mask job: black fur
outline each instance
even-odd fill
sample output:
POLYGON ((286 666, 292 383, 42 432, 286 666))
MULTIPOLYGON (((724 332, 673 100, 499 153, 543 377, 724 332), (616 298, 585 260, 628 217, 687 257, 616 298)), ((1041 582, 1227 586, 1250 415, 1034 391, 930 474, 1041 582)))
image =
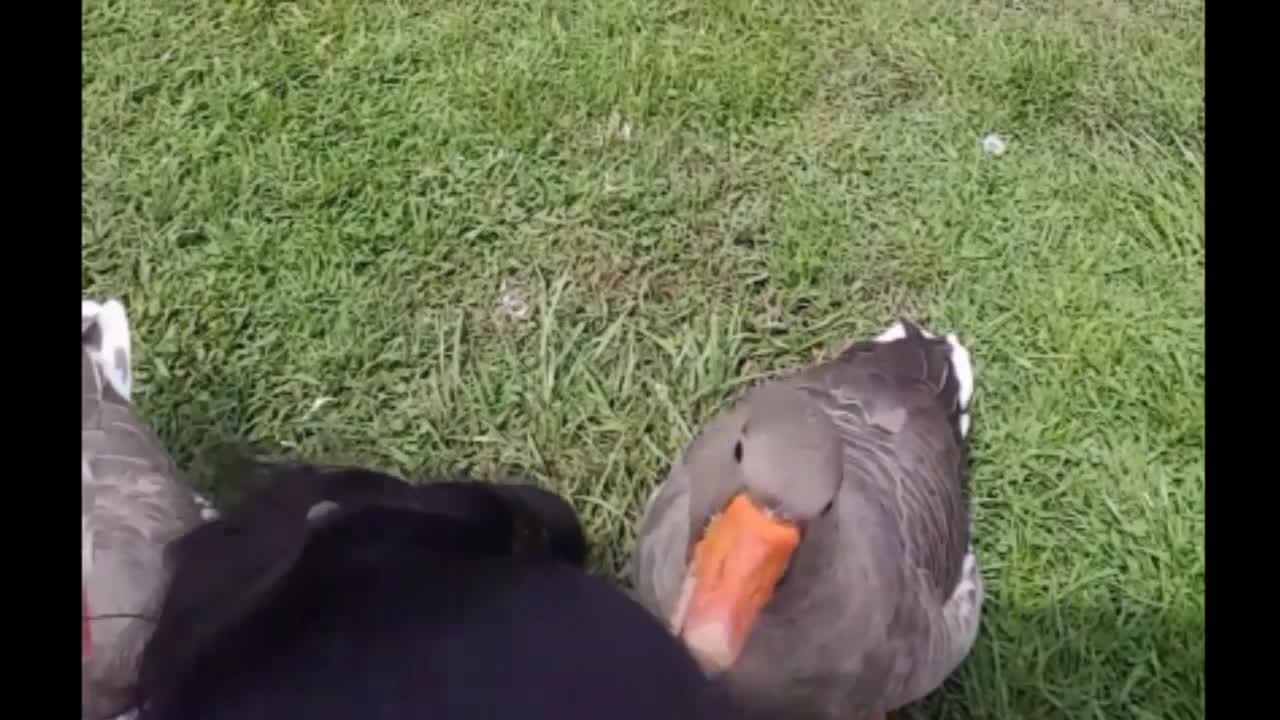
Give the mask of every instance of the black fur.
POLYGON ((492 485, 454 480, 417 486, 366 470, 289 465, 259 468, 276 479, 218 520, 192 533, 171 548, 176 574, 141 667, 141 720, 278 720, 282 718, 395 720, 413 718, 728 718, 728 708, 675 639, 652 617, 623 594, 581 568, 588 548, 575 512, 561 498, 528 485, 492 485), (308 523, 306 511, 326 499, 340 510, 308 523))

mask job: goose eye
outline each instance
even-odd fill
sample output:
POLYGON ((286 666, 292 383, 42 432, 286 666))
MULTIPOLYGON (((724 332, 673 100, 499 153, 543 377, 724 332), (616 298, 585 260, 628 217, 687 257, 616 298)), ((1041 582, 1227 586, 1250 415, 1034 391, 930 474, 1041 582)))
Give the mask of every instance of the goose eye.
POLYGON ((828 502, 823 508, 821 512, 824 515, 831 511, 834 505, 834 498, 828 502))
POLYGON ((741 441, 738 441, 734 447, 733 454, 735 462, 741 463, 742 459, 743 451, 743 447, 741 441))

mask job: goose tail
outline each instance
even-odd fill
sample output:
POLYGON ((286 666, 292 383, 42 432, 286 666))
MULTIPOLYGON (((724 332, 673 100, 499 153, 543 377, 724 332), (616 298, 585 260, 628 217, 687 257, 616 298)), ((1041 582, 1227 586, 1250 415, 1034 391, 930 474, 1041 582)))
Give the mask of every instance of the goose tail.
POLYGON ((127 313, 122 303, 114 299, 100 303, 82 299, 82 347, 102 379, 126 402, 131 402, 132 377, 131 366, 131 331, 127 313))
POLYGON ((947 371, 941 385, 942 391, 954 408, 954 421, 961 437, 967 438, 971 425, 970 407, 975 387, 975 378, 971 354, 953 332, 940 337, 907 318, 903 317, 897 320, 875 338, 875 343, 886 344, 902 341, 911 344, 923 343, 933 345, 942 342, 948 348, 947 371))

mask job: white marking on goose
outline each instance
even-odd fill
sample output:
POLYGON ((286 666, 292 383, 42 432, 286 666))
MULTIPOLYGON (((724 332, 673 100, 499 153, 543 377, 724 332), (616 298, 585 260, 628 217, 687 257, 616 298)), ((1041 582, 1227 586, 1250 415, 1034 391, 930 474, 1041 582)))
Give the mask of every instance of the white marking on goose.
POLYGON ((903 325, 900 321, 896 321, 880 334, 876 337, 875 341, 879 343, 886 343, 901 339, 905 337, 905 329, 903 325))
POLYGON ((959 387, 959 401, 961 410, 967 410, 971 401, 975 386, 975 379, 971 356, 967 348, 959 342, 958 337, 954 334, 948 334, 946 338, 952 349, 951 356, 951 364, 956 374, 959 387))

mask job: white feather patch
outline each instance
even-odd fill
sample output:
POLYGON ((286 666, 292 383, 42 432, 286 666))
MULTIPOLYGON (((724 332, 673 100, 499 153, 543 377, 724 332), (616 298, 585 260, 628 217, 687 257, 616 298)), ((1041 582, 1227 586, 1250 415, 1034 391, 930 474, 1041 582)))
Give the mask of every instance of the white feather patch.
POLYGON ((101 343, 99 347, 89 349, 89 355, 107 381, 119 395, 127 401, 131 401, 132 376, 131 365, 131 342, 129 321, 124 306, 117 300, 112 299, 100 304, 93 301, 82 300, 82 320, 91 319, 96 323, 100 331, 101 343))
POLYGON ((199 492, 192 491, 193 498, 199 510, 202 521, 208 521, 219 519, 220 514, 211 501, 199 492))
POLYGON ((905 328, 900 321, 896 321, 874 339, 876 343, 886 343, 901 339, 905 337, 905 328))
POLYGON ((951 354, 951 365, 956 375, 959 386, 959 402, 962 411, 967 411, 969 407, 975 388, 975 379, 971 356, 967 348, 960 343, 956 335, 952 333, 945 336, 952 349, 951 354))

